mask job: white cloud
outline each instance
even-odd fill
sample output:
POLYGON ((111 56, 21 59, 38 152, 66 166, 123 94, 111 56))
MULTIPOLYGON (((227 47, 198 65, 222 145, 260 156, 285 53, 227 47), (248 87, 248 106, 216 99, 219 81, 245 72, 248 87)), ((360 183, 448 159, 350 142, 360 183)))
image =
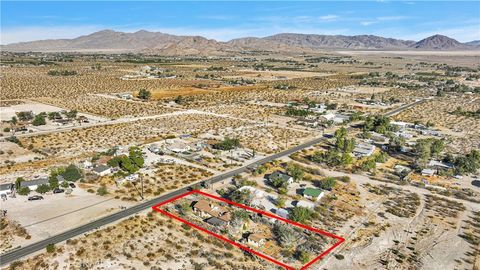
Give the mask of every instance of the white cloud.
POLYGON ((376 19, 379 21, 395 21, 407 19, 410 17, 404 16, 384 16, 382 17, 377 17, 376 19))
POLYGON ((338 19, 340 17, 336 15, 323 15, 325 16, 320 16, 319 19, 323 21, 334 21, 338 19))
POLYGON ((364 21, 360 22, 361 25, 366 26, 368 26, 376 23, 378 22, 372 21, 364 21))

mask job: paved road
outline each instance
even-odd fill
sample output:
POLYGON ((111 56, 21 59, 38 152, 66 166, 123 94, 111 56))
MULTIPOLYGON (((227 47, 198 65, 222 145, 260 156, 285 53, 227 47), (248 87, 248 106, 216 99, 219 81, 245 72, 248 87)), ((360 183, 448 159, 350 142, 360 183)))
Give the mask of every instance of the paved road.
MULTIPOLYGON (((43 249, 49 244, 56 244, 80 235, 97 228, 106 225, 137 213, 150 208, 155 205, 186 192, 194 186, 191 185, 167 194, 142 203, 129 208, 91 222, 73 229, 64 232, 41 241, 11 251, 1 255, 0 258, 0 265, 4 265, 10 263, 23 257, 43 249)), ((270 156, 264 158, 245 166, 213 177, 207 180, 211 183, 216 183, 226 179, 262 164, 291 154, 295 152, 309 147, 322 141, 325 138, 321 137, 270 156)))
POLYGON ((411 103, 407 104, 399 107, 400 108, 395 109, 384 114, 384 116, 385 116, 389 117, 397 114, 405 110, 417 105, 426 101, 426 99, 421 99, 411 103))
MULTIPOLYGON (((5 265, 35 252, 42 250, 49 244, 54 244, 62 242, 90 231, 102 226, 106 225, 137 213, 150 208, 155 205, 177 196, 186 192, 195 185, 191 185, 142 203, 105 217, 99 219, 67 231, 24 247, 22 247, 0 255, 0 265, 5 265)), ((226 179, 262 164, 271 161, 317 144, 326 138, 320 137, 315 139, 278 153, 264 158, 242 167, 213 177, 207 180, 211 183, 216 183, 226 179)), ((383 115, 387 116, 394 115, 404 110, 423 102, 425 100, 420 100, 403 106, 383 115)))

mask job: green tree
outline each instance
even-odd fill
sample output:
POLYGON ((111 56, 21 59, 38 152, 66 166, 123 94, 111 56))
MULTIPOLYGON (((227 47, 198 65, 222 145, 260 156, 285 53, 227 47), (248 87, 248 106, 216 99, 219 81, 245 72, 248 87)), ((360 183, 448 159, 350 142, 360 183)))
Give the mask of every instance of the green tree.
POLYGON ((21 182, 22 182, 26 180, 22 177, 18 177, 15 182, 15 188, 18 189, 21 187, 21 182))
MULTIPOLYGON (((20 111, 22 112, 17 112, 16 114, 19 120, 24 121, 32 120, 34 117, 33 112, 29 111, 20 111)), ((13 121, 13 118, 12 119, 13 121)))
POLYGON ((295 207, 294 207, 290 215, 289 216, 290 219, 296 222, 305 223, 310 220, 311 217, 313 213, 313 211, 308 208, 297 206, 295 207))
POLYGON ((46 123, 45 117, 44 114, 38 114, 38 116, 37 114, 32 122, 33 125, 36 126, 45 125, 46 123))
POLYGON ((454 162, 455 168, 455 172, 459 174, 472 173, 476 173, 480 168, 480 151, 476 149, 472 150, 464 156, 460 156, 456 157, 454 162))
POLYGON ((212 146, 216 149, 222 150, 226 151, 234 149, 240 146, 240 142, 239 139, 226 137, 224 140, 212 146))
POLYGON ((376 164, 375 159, 369 158, 365 160, 361 163, 361 170, 370 172, 376 168, 376 164))
POLYGON ((142 150, 138 147, 131 147, 129 150, 129 157, 135 165, 138 168, 142 168, 144 165, 144 160, 142 150))
POLYGON ((65 113, 65 114, 68 119, 74 119, 76 118, 78 113, 77 110, 72 110, 65 113))
POLYGON ((274 178, 270 179, 270 184, 274 187, 279 189, 281 188, 285 188, 285 190, 288 186, 288 182, 287 181, 280 177, 272 177, 274 178))
POLYGON ((323 189, 329 189, 333 188, 336 184, 336 179, 332 177, 328 177, 321 180, 319 180, 315 182, 316 186, 317 186, 323 189))
POLYGON ((137 97, 144 100, 149 100, 151 96, 151 92, 145 89, 141 89, 139 92, 137 97))
POLYGON ((297 182, 303 179, 305 173, 302 168, 298 165, 291 163, 287 166, 287 173, 297 182))
POLYGON ((276 202, 276 206, 279 208, 281 208, 285 207, 286 200, 285 196, 278 196, 275 202, 276 202))
POLYGON ((47 253, 51 253, 55 252, 55 245, 53 244, 48 244, 46 247, 46 249, 47 253))
POLYGON ((272 231, 276 237, 276 239, 282 247, 286 247, 289 248, 291 247, 298 241, 299 237, 298 233, 290 226, 286 224, 280 223, 275 223, 272 231))
POLYGON ((229 197, 230 199, 231 200, 237 203, 248 205, 250 204, 253 198, 253 197, 250 191, 248 190, 236 190, 232 192, 229 197))
POLYGON ((303 263, 308 263, 310 260, 310 254, 306 251, 302 250, 298 250, 295 255, 296 258, 303 263))
POLYGON ((66 181, 76 181, 82 178, 82 175, 80 169, 73 164, 70 164, 70 165, 66 167, 64 173, 63 171, 62 175, 66 181))
POLYGON ((20 195, 26 196, 27 195, 32 191, 28 188, 30 187, 21 187, 17 189, 17 193, 20 195))
POLYGON ((96 195, 104 196, 108 194, 108 191, 105 185, 102 185, 102 186, 98 188, 96 193, 98 194, 96 195))
POLYGON ((36 192, 41 193, 39 194, 44 194, 49 191, 51 190, 49 185, 45 184, 41 184, 43 185, 39 185, 36 190, 36 192))

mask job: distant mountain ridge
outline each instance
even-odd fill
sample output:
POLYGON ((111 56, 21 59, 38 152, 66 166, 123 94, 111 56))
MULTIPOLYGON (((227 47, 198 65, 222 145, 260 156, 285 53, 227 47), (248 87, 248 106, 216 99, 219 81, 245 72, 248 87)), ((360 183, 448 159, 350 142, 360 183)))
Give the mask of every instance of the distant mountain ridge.
POLYGON ((128 33, 109 30, 103 30, 91 34, 72 39, 58 39, 16 43, 2 46, 2 50, 22 52, 28 51, 49 52, 67 52, 71 51, 86 52, 120 52, 155 53, 169 55, 219 55, 237 52, 243 50, 310 52, 331 49, 374 50, 451 50, 478 49, 475 43, 471 44, 461 43, 451 38, 440 35, 435 35, 417 42, 408 40, 403 40, 370 35, 360 35, 352 36, 285 33, 259 38, 249 37, 234 39, 227 42, 222 42, 200 36, 180 36, 142 30, 132 33, 128 33))

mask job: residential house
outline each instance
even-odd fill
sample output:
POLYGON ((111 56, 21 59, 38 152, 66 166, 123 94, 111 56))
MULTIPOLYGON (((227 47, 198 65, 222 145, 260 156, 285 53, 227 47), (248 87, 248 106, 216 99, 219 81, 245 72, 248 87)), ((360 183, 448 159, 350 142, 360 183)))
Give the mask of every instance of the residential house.
POLYGON ((275 172, 269 175, 268 178, 269 181, 274 181, 272 180, 277 179, 279 178, 288 183, 288 184, 292 184, 294 181, 293 177, 290 176, 286 174, 279 171, 275 171, 275 172))
POLYGON ((248 236, 247 241, 247 243, 253 246, 258 247, 262 246, 265 244, 266 240, 266 236, 260 233, 252 233, 248 236))
POLYGON ((200 216, 204 218, 209 217, 215 217, 227 223, 231 221, 231 215, 225 208, 220 206, 213 203, 211 203, 206 200, 199 200, 193 205, 193 209, 195 213, 199 214, 200 216))
POLYGON ((310 199, 316 201, 320 200, 323 197, 324 193, 321 189, 309 188, 307 188, 303 190, 303 196, 308 199, 310 199))
POLYGON ((112 171, 111 167, 104 165, 98 165, 98 166, 92 169, 92 172, 100 176, 105 176, 112 173, 112 171))
POLYGON ((373 145, 366 143, 361 143, 357 145, 356 145, 353 151, 353 154, 357 157, 367 157, 371 156, 374 152, 376 147, 373 145))
POLYGON ((350 118, 349 116, 341 114, 328 113, 326 114, 321 116, 322 119, 326 121, 332 121, 337 124, 340 124, 349 120, 350 118))
POLYGON ((48 177, 41 177, 43 178, 39 178, 28 181, 23 181, 20 183, 20 187, 27 187, 31 190, 35 190, 39 187, 38 186, 45 184, 49 184, 49 180, 48 177))

